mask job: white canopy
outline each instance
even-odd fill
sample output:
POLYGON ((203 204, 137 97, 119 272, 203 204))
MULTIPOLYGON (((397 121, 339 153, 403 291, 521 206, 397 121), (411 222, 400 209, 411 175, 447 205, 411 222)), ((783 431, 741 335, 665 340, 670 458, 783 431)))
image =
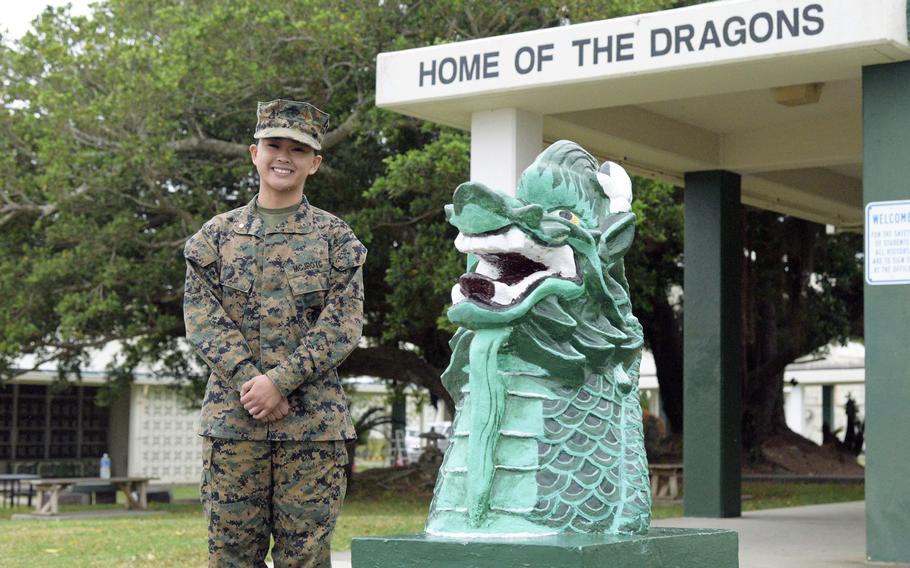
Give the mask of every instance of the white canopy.
POLYGON ((544 145, 560 139, 574 140, 601 158, 617 161, 637 173, 681 184, 684 172, 721 169, 741 173, 744 203, 850 229, 862 228, 862 66, 910 59, 907 0, 728 0, 655 13, 382 54, 377 59, 377 105, 397 112, 472 131, 473 156, 471 178, 508 184, 515 178, 500 179, 486 170, 503 167, 503 151, 517 153, 513 165, 519 172, 544 145), (499 109, 515 109, 506 120, 487 113, 499 109))

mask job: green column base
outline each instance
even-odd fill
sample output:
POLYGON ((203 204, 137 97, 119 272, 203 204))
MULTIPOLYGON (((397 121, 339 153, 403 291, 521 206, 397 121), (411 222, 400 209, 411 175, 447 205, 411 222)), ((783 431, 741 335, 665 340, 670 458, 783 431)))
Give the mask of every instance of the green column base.
POLYGON ((567 534, 529 539, 461 539, 433 537, 424 534, 354 539, 352 545, 352 568, 500 568, 511 566, 526 568, 688 568, 738 568, 738 536, 734 530, 655 528, 643 535, 613 535, 567 534))

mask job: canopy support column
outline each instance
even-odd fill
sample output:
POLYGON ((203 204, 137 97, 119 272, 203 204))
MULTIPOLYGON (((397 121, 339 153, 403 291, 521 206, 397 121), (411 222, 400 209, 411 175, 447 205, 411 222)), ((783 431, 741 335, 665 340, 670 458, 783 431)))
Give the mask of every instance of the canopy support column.
MULTIPOLYGON (((910 284, 867 285, 864 291, 865 378, 866 508, 867 555, 869 560, 884 562, 910 562, 910 541, 907 537, 910 520, 910 438, 906 433, 910 427, 910 373, 906 348, 910 343, 910 284)), ((906 200, 910 197, 910 162, 907 158, 910 147, 910 62, 904 62, 863 68, 863 140, 864 148, 863 181, 864 204, 871 202, 906 200)))
POLYGON ((740 175, 725 171, 688 172, 685 176, 684 365, 684 515, 692 517, 738 517, 741 511, 741 413, 741 279, 742 245, 740 175))
POLYGON ((513 108, 504 108, 495 110, 473 112, 471 119, 471 180, 482 183, 491 188, 514 196, 520 174, 535 159, 542 149, 542 137, 543 125, 542 116, 513 108))

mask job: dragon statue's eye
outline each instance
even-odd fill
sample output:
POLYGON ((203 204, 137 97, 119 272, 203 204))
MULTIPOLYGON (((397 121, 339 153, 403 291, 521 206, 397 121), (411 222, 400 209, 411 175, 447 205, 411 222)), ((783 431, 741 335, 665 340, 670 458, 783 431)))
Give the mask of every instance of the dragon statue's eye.
POLYGON ((568 210, 558 210, 558 215, 564 219, 571 221, 574 225, 579 225, 581 221, 579 217, 574 213, 568 210))

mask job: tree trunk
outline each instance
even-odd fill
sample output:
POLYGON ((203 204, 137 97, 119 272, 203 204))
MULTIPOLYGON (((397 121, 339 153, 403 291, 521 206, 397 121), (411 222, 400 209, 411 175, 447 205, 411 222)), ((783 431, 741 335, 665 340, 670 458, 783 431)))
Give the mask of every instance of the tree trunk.
POLYGON ((393 346, 381 345, 381 346, 356 349, 340 367, 338 372, 343 376, 360 376, 364 375, 377 377, 400 383, 410 383, 427 389, 431 394, 444 402, 451 413, 454 413, 454 401, 444 387, 441 380, 442 369, 433 366, 413 351, 403 350, 393 346))
POLYGON ((668 299, 664 296, 664 301, 654 301, 652 312, 639 314, 647 341, 651 348, 655 363, 662 406, 667 418, 670 433, 678 434, 683 432, 683 356, 682 333, 679 315, 675 313, 668 299))
POLYGON ((744 249, 756 255, 743 264, 744 315, 743 392, 743 445, 757 457, 757 450, 765 440, 778 434, 789 432, 783 409, 783 383, 785 367, 799 357, 820 347, 812 343, 819 338, 808 338, 806 319, 810 316, 806 303, 806 293, 815 264, 814 250, 817 240, 818 226, 802 219, 788 218, 781 223, 774 214, 751 212, 744 216, 744 249))
POLYGON ((789 430, 786 424, 783 406, 783 381, 784 373, 782 371, 772 376, 760 380, 752 381, 749 393, 743 397, 743 446, 748 449, 757 448, 762 442, 775 435, 789 430))

